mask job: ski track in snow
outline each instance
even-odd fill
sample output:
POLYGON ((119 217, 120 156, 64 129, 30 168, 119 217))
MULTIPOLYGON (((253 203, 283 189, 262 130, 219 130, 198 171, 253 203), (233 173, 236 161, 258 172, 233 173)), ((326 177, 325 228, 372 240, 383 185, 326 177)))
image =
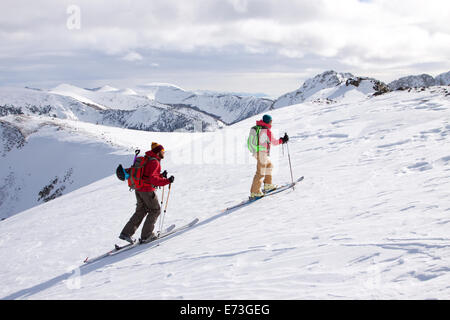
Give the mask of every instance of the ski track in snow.
MULTIPOLYGON (((247 198, 255 168, 254 161, 242 163, 211 163, 175 161, 175 152, 188 152, 195 143, 207 143, 207 152, 221 155, 220 150, 226 149, 224 133, 242 130, 244 136, 258 117, 251 118, 215 133, 196 134, 148 133, 63 121, 67 127, 76 127, 97 141, 109 140, 123 158, 124 146, 139 146, 144 149, 153 141, 160 141, 169 152, 161 165, 176 176, 164 224, 181 225, 197 217, 201 220, 196 226, 167 238, 88 265, 80 263, 88 256, 94 257, 112 248, 121 229, 133 212, 135 204, 134 195, 112 175, 54 200, 20 213, 0 222, 1 296, 5 299, 407 299, 450 299, 450 239, 448 235, 450 219, 450 153, 448 146, 450 100, 427 92, 415 93, 396 92, 361 102, 338 103, 331 106, 306 103, 272 111, 274 131, 279 135, 288 132, 291 137, 289 147, 295 177, 304 175, 305 179, 292 190, 271 196, 239 209, 222 211, 247 198)), ((272 157, 275 163, 274 181, 280 184, 291 180, 287 160, 280 147, 274 147, 272 157)), ((246 153, 245 141, 233 151, 246 153)), ((106 165, 114 170, 117 164, 113 158, 106 165)))

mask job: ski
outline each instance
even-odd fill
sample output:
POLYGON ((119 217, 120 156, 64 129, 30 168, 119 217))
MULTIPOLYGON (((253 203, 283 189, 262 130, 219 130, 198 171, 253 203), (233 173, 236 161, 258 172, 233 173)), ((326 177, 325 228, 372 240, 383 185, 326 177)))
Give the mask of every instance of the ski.
POLYGON ((228 211, 236 209, 243 206, 247 205, 264 198, 287 190, 293 187, 304 179, 304 175, 293 182, 282 185, 270 191, 264 193, 264 196, 256 198, 250 199, 245 200, 240 203, 233 206, 229 207, 224 210, 225 212, 228 211))
MULTIPOLYGON (((114 255, 120 252, 125 251, 139 245, 139 244, 138 240, 133 243, 129 243, 123 246, 115 245, 114 249, 111 250, 101 255, 91 259, 90 260, 88 256, 83 262, 86 264, 88 264, 102 259, 106 257, 114 255)), ((169 233, 172 234, 175 229, 175 224, 172 224, 172 225, 167 228, 166 228, 164 232, 159 233, 159 237, 157 239, 162 238, 160 237, 165 236, 169 233)), ((179 229, 183 227, 178 228, 179 229)))
MULTIPOLYGON (((264 193, 264 197, 267 196, 275 194, 289 189, 294 187, 297 183, 302 181, 303 179, 304 181, 304 176, 302 176, 292 183, 290 183, 277 187, 277 188, 270 191, 264 193)), ((257 198, 259 199, 263 198, 262 196, 261 198, 257 198)))
POLYGON ((195 225, 199 220, 200 219, 196 218, 194 220, 187 224, 178 228, 167 231, 167 230, 159 235, 159 236, 154 239, 153 239, 146 241, 142 241, 141 244, 145 244, 153 242, 171 235, 173 234, 189 228, 195 225))
MULTIPOLYGON (((157 238, 153 240, 159 239, 162 235, 165 235, 169 233, 175 228, 175 224, 173 224, 170 226, 163 232, 158 231, 157 234, 157 238)), ((115 247, 116 251, 120 251, 121 250, 135 245, 137 241, 136 241, 132 244, 130 243, 123 246, 120 246, 116 244, 115 247)))
MULTIPOLYGON (((167 228, 166 227, 165 233, 172 231, 175 227, 177 225, 173 224, 171 225, 167 228)), ((161 234, 161 231, 159 231, 157 232, 158 236, 161 234)))
POLYGON ((118 250, 112 252, 107 256, 113 256, 125 251, 132 249, 135 247, 155 242, 161 239, 169 236, 176 233, 184 230, 196 224, 199 220, 197 217, 196 219, 195 219, 189 223, 180 227, 172 229, 173 230, 167 231, 167 230, 161 233, 155 238, 148 241, 136 241, 134 244, 126 245, 118 250))

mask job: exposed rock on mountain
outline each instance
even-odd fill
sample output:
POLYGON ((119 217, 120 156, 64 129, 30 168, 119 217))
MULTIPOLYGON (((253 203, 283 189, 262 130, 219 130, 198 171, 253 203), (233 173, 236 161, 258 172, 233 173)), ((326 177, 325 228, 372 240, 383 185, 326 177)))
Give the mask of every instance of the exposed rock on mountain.
POLYGON ((0 157, 4 157, 8 151, 9 152, 15 148, 19 149, 24 146, 26 142, 25 137, 19 128, 8 122, 0 120, 0 157))

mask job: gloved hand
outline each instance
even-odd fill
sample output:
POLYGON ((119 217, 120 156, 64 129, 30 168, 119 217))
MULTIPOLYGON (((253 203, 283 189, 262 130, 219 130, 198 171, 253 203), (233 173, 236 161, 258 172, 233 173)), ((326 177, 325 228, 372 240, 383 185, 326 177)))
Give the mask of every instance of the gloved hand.
POLYGON ((170 176, 168 179, 170 182, 171 183, 175 182, 174 181, 174 176, 170 176))
POLYGON ((119 180, 124 181, 126 180, 125 175, 125 171, 121 164, 117 167, 116 172, 116 174, 119 180))
POLYGON ((284 137, 279 138, 281 139, 283 144, 287 143, 289 140, 289 138, 286 132, 284 136, 284 137))
POLYGON ((162 177, 167 178, 167 170, 164 170, 162 174, 161 175, 162 177))

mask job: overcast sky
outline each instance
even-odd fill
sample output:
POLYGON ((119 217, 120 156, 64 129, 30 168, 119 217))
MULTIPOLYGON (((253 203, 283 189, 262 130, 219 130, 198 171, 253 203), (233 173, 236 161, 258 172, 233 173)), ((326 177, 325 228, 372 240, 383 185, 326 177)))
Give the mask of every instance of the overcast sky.
POLYGON ((388 82, 405 75, 427 73, 434 76, 450 70, 450 1, 446 0, 189 0, 38 0, 34 1, 14 0, 0 0, 0 85, 29 86, 48 88, 61 83, 69 83, 83 87, 95 87, 107 84, 123 88, 149 82, 167 82, 189 89, 261 93, 277 96, 297 88, 308 78, 329 69, 372 77, 388 82))

